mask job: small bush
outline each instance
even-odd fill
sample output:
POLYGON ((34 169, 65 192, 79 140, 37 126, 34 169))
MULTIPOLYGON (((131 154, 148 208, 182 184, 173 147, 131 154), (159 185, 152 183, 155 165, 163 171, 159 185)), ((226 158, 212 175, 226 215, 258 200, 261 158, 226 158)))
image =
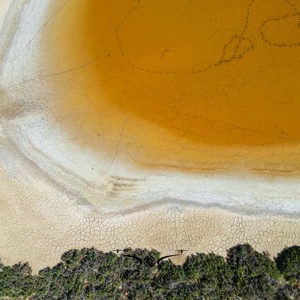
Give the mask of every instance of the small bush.
POLYGON ((295 282, 300 280, 300 246, 292 246, 282 250, 277 256, 275 260, 277 267, 287 280, 295 282))

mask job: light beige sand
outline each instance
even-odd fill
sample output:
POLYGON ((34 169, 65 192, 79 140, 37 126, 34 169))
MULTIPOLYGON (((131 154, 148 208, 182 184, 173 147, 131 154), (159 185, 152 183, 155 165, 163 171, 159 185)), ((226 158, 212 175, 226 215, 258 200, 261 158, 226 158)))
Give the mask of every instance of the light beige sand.
MULTIPOLYGON (((250 243, 259 251, 268 251, 273 256, 283 248, 300 242, 300 220, 296 218, 289 218, 277 216, 245 216, 214 208, 206 209, 180 206, 172 204, 124 215, 103 216, 76 204, 62 194, 50 188, 45 181, 36 179, 34 182, 20 183, 11 178, 2 169, 0 177, 1 186, 0 235, 1 241, 0 256, 5 263, 12 264, 18 261, 29 261, 35 271, 43 267, 57 263, 62 252, 70 248, 95 247, 105 251, 127 247, 154 248, 164 253, 171 253, 175 249, 188 249, 187 254, 198 252, 214 252, 222 255, 226 255, 226 249, 238 243, 250 243)), ((175 260, 180 263, 185 256, 175 260)))

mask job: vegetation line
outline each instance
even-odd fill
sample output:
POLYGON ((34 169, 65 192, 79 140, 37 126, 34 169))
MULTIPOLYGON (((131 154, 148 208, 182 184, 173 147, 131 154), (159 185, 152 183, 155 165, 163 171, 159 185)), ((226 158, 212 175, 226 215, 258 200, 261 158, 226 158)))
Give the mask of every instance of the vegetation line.
MULTIPOLYGON (((267 252, 259 253, 248 244, 233 246, 227 252, 227 258, 213 254, 196 253, 188 256, 182 265, 176 265, 167 257, 160 257, 160 253, 156 250, 138 249, 126 249, 105 253, 94 248, 72 249, 62 254, 61 261, 56 266, 44 268, 34 276, 29 263, 18 263, 12 266, 3 265, 0 260, 0 299, 143 299, 276 299, 280 300, 289 299, 300 299, 300 246, 294 246, 283 249, 272 261, 267 252)), ((178 255, 182 254, 184 250, 179 250, 178 255)))

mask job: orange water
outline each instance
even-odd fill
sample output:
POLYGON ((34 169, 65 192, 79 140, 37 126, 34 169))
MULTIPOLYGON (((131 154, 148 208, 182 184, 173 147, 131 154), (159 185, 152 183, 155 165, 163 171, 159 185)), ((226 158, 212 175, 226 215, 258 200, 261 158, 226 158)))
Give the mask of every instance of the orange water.
POLYGON ((279 171, 298 171, 300 159, 297 149, 300 139, 300 5, 295 1, 278 0, 274 1, 243 0, 239 1, 228 0, 196 1, 168 0, 164 1, 152 0, 128 1, 73 0, 59 10, 57 6, 53 10, 56 14, 47 29, 50 47, 47 48, 49 81, 57 93, 53 104, 55 117, 76 143, 95 152, 101 151, 112 157, 125 155, 131 160, 144 165, 205 170, 239 169, 279 171))

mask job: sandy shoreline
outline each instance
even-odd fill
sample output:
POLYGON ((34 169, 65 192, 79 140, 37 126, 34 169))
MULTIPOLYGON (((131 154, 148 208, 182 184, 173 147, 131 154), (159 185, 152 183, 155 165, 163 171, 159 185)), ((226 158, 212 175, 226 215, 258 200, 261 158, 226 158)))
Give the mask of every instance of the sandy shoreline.
MULTIPOLYGON (((156 168, 146 170, 130 163, 127 156, 122 156, 122 134, 122 121, 113 129, 117 134, 103 138, 103 152, 92 151, 79 147, 74 140, 63 132, 61 114, 54 122, 49 113, 51 99, 69 96, 62 83, 55 82, 56 90, 51 88, 53 81, 48 85, 42 80, 49 70, 42 64, 44 57, 39 47, 46 40, 41 33, 45 30, 43 13, 36 9, 32 1, 23 1, 27 6, 22 15, 21 30, 15 37, 14 43, 2 64, 0 107, 0 257, 4 263, 12 264, 19 261, 29 261, 35 271, 43 267, 57 263, 62 252, 71 248, 94 247, 105 251, 126 247, 155 248, 165 255, 173 249, 189 249, 188 254, 195 252, 214 252, 224 256, 228 248, 238 243, 250 243, 259 251, 268 251, 273 256, 286 246, 300 243, 300 197, 299 178, 295 176, 278 176, 262 177, 247 173, 225 172, 221 175, 209 174, 186 174, 169 170, 166 166, 164 170, 156 168), (36 12, 37 16, 27 28, 26 23, 36 12), (18 83, 26 81, 27 77, 35 79, 24 85, 18 83)), ((7 0, 0 9, 0 25, 11 0, 7 0)), ((16 23, 17 11, 10 11, 12 20, 16 23)), ((134 135, 130 143, 137 148, 134 135)), ((8 38, 10 34, 2 32, 2 38, 8 38)), ((114 119, 125 117, 116 113, 114 119)), ((47 10, 46 0, 41 10, 47 10)), ((75 123, 73 114, 69 119, 75 123)), ((74 88, 74 93, 81 94, 74 88)))
MULTIPOLYGON (((260 251, 268 251, 273 256, 286 246, 300 243, 300 219, 296 216, 292 217, 275 214, 241 214, 214 207, 206 208, 196 206, 190 203, 174 201, 160 201, 121 213, 109 214, 104 215, 97 212, 90 206, 79 204, 76 197, 72 197, 50 183, 47 177, 36 171, 36 167, 25 160, 13 158, 14 154, 12 147, 8 153, 4 151, 7 139, 2 137, 0 155, 1 159, 0 186, 1 190, 0 199, 1 206, 0 217, 0 235, 1 241, 0 256, 5 263, 13 264, 17 261, 29 261, 35 271, 46 266, 57 263, 61 254, 69 248, 95 247, 104 251, 126 247, 155 248, 163 254, 171 253, 173 249, 182 248, 190 250, 186 254, 197 252, 214 252, 221 255, 225 255, 228 248, 238 243, 250 243, 260 251)), ((183 260, 184 256, 177 260, 178 264, 183 260)))
POLYGON ((2 171, 1 176, 1 224, 0 231, 1 243, 0 256, 5 263, 13 264, 17 261, 29 261, 35 271, 43 267, 57 263, 62 252, 70 248, 94 247, 106 251, 114 249, 128 247, 155 248, 164 254, 178 248, 190 249, 187 254, 198 252, 214 252, 222 255, 226 255, 226 249, 238 243, 250 243, 260 251, 269 251, 272 257, 283 248, 300 242, 300 219, 277 216, 246 216, 215 208, 181 207, 175 204, 162 205, 155 208, 149 208, 143 211, 138 211, 123 215, 104 217, 90 209, 79 205, 64 195, 50 188, 48 184, 42 180, 36 179, 30 184, 24 185, 12 178, 2 171))
POLYGON ((259 215, 245 213, 241 214, 214 207, 206 208, 196 206, 191 203, 169 200, 167 204, 165 200, 147 204, 138 208, 126 210, 122 212, 103 215, 95 211, 92 206, 80 205, 76 196, 71 196, 51 183, 47 177, 37 170, 34 163, 17 156, 18 151, 14 152, 13 147, 7 147, 8 139, 2 136, 0 155, 1 159, 0 194, 1 209, 0 214, 0 235, 1 241, 0 256, 5 263, 12 264, 17 261, 29 261, 35 271, 48 265, 53 265, 58 262, 60 255, 69 248, 95 247, 105 251, 125 247, 156 248, 163 254, 169 254, 173 249, 182 248, 189 249, 188 254, 196 252, 214 252, 222 255, 226 255, 226 249, 238 243, 250 243, 260 251, 269 251, 271 255, 276 255, 283 247, 300 243, 300 224, 299 215, 294 217, 282 216, 279 211, 276 215, 260 213, 259 215))

